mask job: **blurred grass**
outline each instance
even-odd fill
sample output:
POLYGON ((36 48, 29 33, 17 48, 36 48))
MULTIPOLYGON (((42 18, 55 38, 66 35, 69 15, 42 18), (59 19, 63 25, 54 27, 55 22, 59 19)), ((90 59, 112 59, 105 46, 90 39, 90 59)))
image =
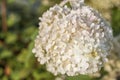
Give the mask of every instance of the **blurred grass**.
MULTIPOLYGON (((52 6, 56 3, 58 3, 61 1, 59 0, 52 0, 48 1, 51 3, 47 4, 44 4, 43 1, 45 0, 7 0, 7 25, 8 29, 7 32, 3 32, 2 30, 2 26, 0 28, 0 80, 53 80, 56 78, 51 73, 46 71, 45 66, 41 66, 34 56, 34 55, 31 51, 33 47, 34 40, 38 30, 38 21, 39 23, 38 17, 40 17, 43 13, 45 11, 51 6, 52 6)), ((115 36, 119 34, 120 34, 120 8, 115 6, 111 9, 111 17, 112 15, 111 23, 113 30, 115 36)), ((98 78, 93 78, 87 75, 80 75, 78 76, 72 77, 68 77, 65 79, 70 80, 98 80, 98 78)), ((0 17, 0 25, 2 25, 1 20, 2 20, 1 16, 0 17)), ((1 15, 1 8, 0 10, 0 15, 1 15)))

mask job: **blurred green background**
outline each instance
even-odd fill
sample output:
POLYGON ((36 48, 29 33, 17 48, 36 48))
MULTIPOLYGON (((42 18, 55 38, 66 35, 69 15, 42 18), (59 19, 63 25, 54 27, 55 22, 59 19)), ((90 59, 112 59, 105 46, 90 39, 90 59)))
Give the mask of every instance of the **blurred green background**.
MULTIPOLYGON (((38 18, 42 16, 43 12, 44 12, 52 6, 61 1, 62 0, 0 0, 0 80, 55 80, 56 76, 53 75, 49 72, 47 72, 44 65, 40 65, 39 63, 34 56, 34 54, 32 53, 33 43, 34 45, 34 40, 38 31, 38 25, 39 21, 38 18)), ((111 23, 113 29, 114 35, 115 36, 119 35, 120 33, 120 5, 118 4, 120 1, 120 0, 115 0, 110 4, 103 4, 103 2, 107 0, 96 0, 102 2, 101 4, 103 5, 95 4, 95 0, 86 0, 86 2, 89 6, 90 5, 100 11, 106 19, 111 23)), ((73 77, 66 77, 66 79, 64 80, 101 80, 104 76, 108 74, 108 72, 104 70, 104 67, 100 72, 101 75, 97 77, 93 77, 86 75, 81 75, 73 77)), ((120 80, 120 75, 119 75, 115 77, 116 80, 120 80)), ((113 0, 109 0, 111 1, 113 0)))

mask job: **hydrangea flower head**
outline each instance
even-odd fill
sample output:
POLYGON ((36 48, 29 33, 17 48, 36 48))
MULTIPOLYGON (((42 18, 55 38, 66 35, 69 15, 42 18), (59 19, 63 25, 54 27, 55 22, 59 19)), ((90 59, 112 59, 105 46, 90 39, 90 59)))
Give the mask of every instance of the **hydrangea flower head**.
POLYGON ((100 70, 103 65, 107 60, 107 57, 110 52, 111 48, 112 34, 112 30, 106 22, 97 11, 90 7, 85 5, 83 2, 83 0, 68 0, 69 3, 70 1, 71 7, 71 8, 64 4, 63 5, 64 2, 63 1, 60 5, 56 5, 52 7, 41 16, 43 17, 40 17, 39 30, 39 32, 35 40, 35 47, 33 48, 33 52, 38 59, 38 60, 40 63, 41 64, 46 64, 46 66, 47 70, 51 72, 55 75, 62 74, 67 74, 68 76, 72 76, 80 74, 91 74, 96 72, 100 70))

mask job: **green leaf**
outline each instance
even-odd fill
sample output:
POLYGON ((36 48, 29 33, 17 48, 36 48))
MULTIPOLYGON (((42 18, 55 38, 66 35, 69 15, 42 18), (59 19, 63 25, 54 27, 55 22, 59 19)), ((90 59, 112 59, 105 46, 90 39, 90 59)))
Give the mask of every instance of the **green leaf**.
POLYGON ((3 73, 3 70, 4 69, 0 68, 0 77, 3 73))
POLYGON ((22 49, 21 53, 18 55, 17 59, 19 62, 23 62, 23 64, 26 60, 27 56, 29 53, 27 49, 22 49))
POLYGON ((93 80, 87 75, 77 75, 79 76, 75 76, 67 77, 66 80, 93 80))
POLYGON ((111 21, 112 25, 114 36, 116 36, 120 34, 120 21, 119 23, 120 19, 120 9, 116 7, 114 9, 113 7, 112 14, 112 23, 111 21))
POLYGON ((10 32, 6 34, 5 42, 8 44, 12 44, 16 42, 17 38, 17 35, 14 33, 10 33, 10 32))
POLYGON ((52 75, 48 72, 39 73, 38 71, 34 71, 33 74, 33 78, 34 76, 35 80, 54 80, 54 76, 52 75))
POLYGON ((13 25, 20 21, 20 17, 16 14, 12 13, 10 14, 9 15, 7 21, 8 27, 10 27, 15 26, 13 25))
POLYGON ((3 50, 0 54, 0 59, 2 59, 12 57, 12 52, 9 50, 3 50))
POLYGON ((9 80, 7 76, 3 76, 2 79, 3 80, 9 80))

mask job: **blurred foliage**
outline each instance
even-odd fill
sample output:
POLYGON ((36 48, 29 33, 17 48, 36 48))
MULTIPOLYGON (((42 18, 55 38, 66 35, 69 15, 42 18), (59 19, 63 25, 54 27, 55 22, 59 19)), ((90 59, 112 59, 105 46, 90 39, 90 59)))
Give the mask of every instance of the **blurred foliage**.
POLYGON ((119 34, 120 32, 120 8, 116 7, 115 6, 112 10, 112 22, 111 20, 113 31, 115 36, 119 34))
MULTIPOLYGON (((7 32, 3 32, 2 29, 2 27, 0 27, 0 80, 54 80, 56 77, 51 74, 51 73, 46 71, 45 66, 46 65, 41 65, 38 63, 31 50, 32 50, 34 42, 35 37, 38 31, 38 25, 39 21, 38 19, 47 9, 55 4, 60 2, 60 0, 7 0, 7 25, 8 29, 7 32)), ((118 6, 114 6, 112 7, 114 8, 110 9, 111 13, 111 23, 114 33, 114 35, 118 35, 120 32, 120 9, 118 6)), ((102 76, 101 76, 97 78, 94 77, 94 78, 87 75, 78 75, 80 76, 70 77, 66 77, 66 80, 100 80, 102 76)), ((0 25, 2 25, 1 20, 2 20, 1 16, 0 17, 0 25)), ((102 75, 104 72, 105 71, 101 71, 102 75)), ((0 10, 0 15, 1 15, 1 8, 0 10)), ((90 2, 88 0, 86 1, 90 2)), ((105 1, 103 0, 102 0, 100 1, 105 1)))

